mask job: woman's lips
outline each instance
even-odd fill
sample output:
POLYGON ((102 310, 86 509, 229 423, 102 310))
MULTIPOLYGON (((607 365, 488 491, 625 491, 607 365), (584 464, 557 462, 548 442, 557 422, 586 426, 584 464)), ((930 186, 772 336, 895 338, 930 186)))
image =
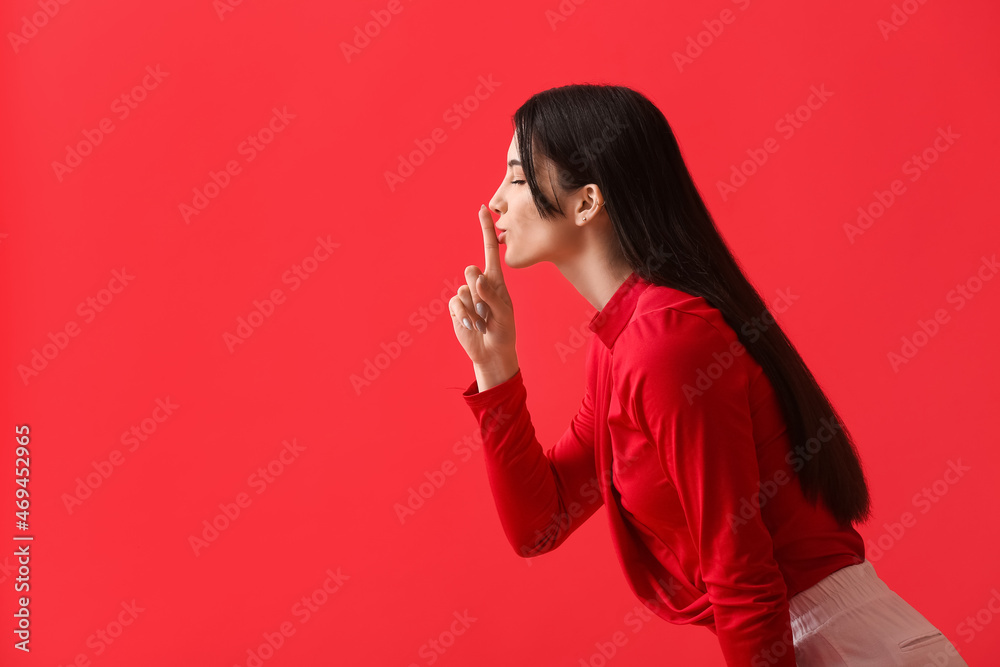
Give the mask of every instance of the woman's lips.
POLYGON ((497 238, 499 243, 503 243, 506 235, 506 230, 501 230, 497 238))

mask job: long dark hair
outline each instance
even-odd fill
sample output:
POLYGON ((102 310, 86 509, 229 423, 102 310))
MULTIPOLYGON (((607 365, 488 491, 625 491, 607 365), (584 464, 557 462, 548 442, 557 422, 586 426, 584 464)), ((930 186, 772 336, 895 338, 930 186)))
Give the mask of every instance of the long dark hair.
POLYGON ((558 192, 574 191, 591 182, 599 187, 620 248, 616 249, 637 275, 655 284, 664 285, 703 298, 721 314, 768 377, 778 397, 796 460, 797 475, 804 496, 815 505, 819 494, 840 524, 865 522, 871 518, 871 500, 863 468, 850 433, 804 361, 775 320, 761 331, 760 318, 770 312, 722 238, 685 164, 676 139, 663 113, 641 93, 621 85, 577 84, 553 88, 535 94, 516 110, 513 120, 524 173, 538 212, 545 219, 559 209, 558 202, 550 202, 538 186, 533 152, 552 163, 557 175, 558 192))

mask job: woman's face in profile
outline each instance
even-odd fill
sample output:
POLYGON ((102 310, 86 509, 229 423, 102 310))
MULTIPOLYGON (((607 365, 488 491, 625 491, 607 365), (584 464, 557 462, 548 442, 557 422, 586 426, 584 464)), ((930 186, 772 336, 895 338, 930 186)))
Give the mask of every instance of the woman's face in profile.
MULTIPOLYGON (((501 216, 494 223, 500 243, 507 246, 503 263, 512 268, 522 268, 544 261, 555 261, 570 256, 578 241, 577 228, 571 221, 555 212, 549 220, 541 218, 532 199, 530 190, 525 179, 515 133, 508 148, 506 160, 506 170, 503 181, 489 202, 489 208, 501 216)), ((549 201, 554 201, 555 170, 546 160, 536 172, 539 186, 549 201)))

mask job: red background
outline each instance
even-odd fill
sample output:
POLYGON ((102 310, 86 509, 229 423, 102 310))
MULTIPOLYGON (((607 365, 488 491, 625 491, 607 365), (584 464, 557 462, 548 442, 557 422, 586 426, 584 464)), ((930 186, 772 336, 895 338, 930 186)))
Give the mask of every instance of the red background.
MULTIPOLYGON (((989 280, 960 308, 946 296, 1000 249, 995 212, 998 6, 988 1, 909 3, 915 14, 884 36, 878 26, 895 12, 892 1, 816 4, 792 2, 586 3, 546 3, 510 2, 492 6, 404 1, 390 14, 387 2, 271 3, 247 0, 221 15, 209 0, 162 3, 69 2, 34 32, 23 24, 41 5, 17 0, 2 6, 3 141, 0 255, 3 268, 6 442, 1 566, 2 664, 69 665, 81 654, 95 665, 239 665, 285 622, 296 629, 263 665, 429 665, 428 641, 445 634, 439 665, 601 665, 598 646, 620 630, 628 637, 608 664, 724 664, 710 632, 654 620, 637 629, 624 620, 636 604, 612 551, 603 510, 556 552, 525 562, 503 538, 479 452, 469 449, 476 425, 459 395, 474 377, 444 309, 467 265, 484 261, 477 215, 503 178, 513 111, 533 92, 565 83, 602 82, 634 86, 663 109, 718 225, 767 301, 785 288, 801 297, 778 318, 852 429, 870 477, 877 518, 861 529, 880 577, 950 637, 971 665, 1000 657, 999 622, 988 606, 997 589, 997 331, 1000 280, 989 280), (31 426, 31 654, 13 650, 14 438, 15 424, 31 426), (231 352, 223 336, 276 288, 287 299, 231 352), (241 169, 188 225, 178 209, 232 159, 241 169), (252 500, 197 556, 188 540, 242 492, 252 500), (780 148, 725 200, 717 185, 772 136, 780 148), (906 189, 853 243, 844 228, 898 178, 906 189), (53 166, 104 118, 115 126, 61 181, 53 166), (887 358, 942 307, 950 318, 895 371, 887 358), (267 124, 275 107, 296 115, 251 162, 237 147, 267 124), (384 176, 439 127, 445 139, 393 190, 384 176), (449 460, 454 472, 401 524, 395 507, 449 460), (339 245, 295 291, 281 276, 313 252, 319 236, 339 245), (914 182, 903 166, 949 127, 959 136, 914 182), (322 586, 328 567, 349 577, 304 623, 293 605, 322 586), (167 398, 179 406, 132 452, 120 440, 167 398), (808 101, 812 85, 833 93, 789 138, 774 123, 808 101), (304 450, 262 489, 248 479, 294 439, 304 450), (123 119, 112 104, 158 65, 166 74, 123 119), (77 304, 97 297, 123 266, 132 279, 89 323, 77 304), (71 321, 81 328, 35 375, 18 372, 71 321), (69 511, 65 499, 117 449, 120 464, 69 511), (359 393, 350 380, 402 335, 407 342, 359 393), (445 112, 475 93, 481 76, 497 84, 456 127, 445 112), (343 50, 374 12, 390 21, 348 60, 343 50), (95 640, 132 600, 143 610, 110 645, 95 640), (701 34, 703 51, 679 69, 674 58, 701 34), (886 526, 909 510, 917 519, 897 540, 886 526), (465 611, 476 620, 449 643, 451 622, 465 611), (951 460, 970 468, 954 485, 941 482, 951 460), (978 613, 993 623, 974 631, 965 619, 978 613), (926 486, 935 502, 916 503, 926 486)), ((548 448, 568 425, 583 392, 583 354, 570 353, 594 311, 551 264, 504 272, 517 311, 519 355, 538 438, 548 448)))

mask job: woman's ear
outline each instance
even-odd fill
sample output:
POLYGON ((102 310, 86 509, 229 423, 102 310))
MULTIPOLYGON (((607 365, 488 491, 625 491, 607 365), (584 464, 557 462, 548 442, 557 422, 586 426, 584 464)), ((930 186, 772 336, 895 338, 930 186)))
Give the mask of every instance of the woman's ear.
POLYGON ((582 197, 579 203, 582 221, 593 220, 603 209, 603 198, 598 187, 594 184, 587 184, 581 190, 582 197))

